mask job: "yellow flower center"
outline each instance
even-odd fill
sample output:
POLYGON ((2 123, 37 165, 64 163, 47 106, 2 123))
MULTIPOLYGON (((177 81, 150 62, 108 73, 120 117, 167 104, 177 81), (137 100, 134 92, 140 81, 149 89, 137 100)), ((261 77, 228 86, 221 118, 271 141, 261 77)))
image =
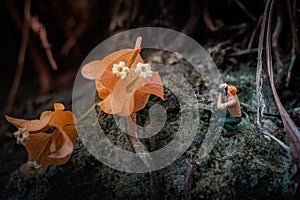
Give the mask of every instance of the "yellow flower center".
POLYGON ((148 71, 147 70, 146 67, 141 67, 141 71, 144 72, 148 71))
POLYGON ((122 66, 121 68, 120 66, 118 69, 118 72, 122 72, 123 70, 122 66))

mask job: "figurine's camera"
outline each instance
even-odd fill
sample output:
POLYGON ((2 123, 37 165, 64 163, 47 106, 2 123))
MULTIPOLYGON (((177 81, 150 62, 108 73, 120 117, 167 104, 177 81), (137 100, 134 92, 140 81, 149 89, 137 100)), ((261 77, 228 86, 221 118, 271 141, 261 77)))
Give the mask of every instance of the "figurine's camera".
POLYGON ((223 89, 218 88, 218 92, 220 92, 225 95, 229 94, 228 93, 228 86, 224 87, 226 88, 221 88, 223 89))

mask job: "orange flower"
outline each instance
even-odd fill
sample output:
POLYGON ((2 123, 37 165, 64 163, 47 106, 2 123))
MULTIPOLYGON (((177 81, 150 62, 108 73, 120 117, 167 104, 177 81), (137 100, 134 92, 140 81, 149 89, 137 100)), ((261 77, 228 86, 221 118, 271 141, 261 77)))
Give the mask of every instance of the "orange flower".
POLYGON ((150 94, 154 94, 164 100, 163 85, 158 72, 153 72, 150 65, 144 62, 140 55, 141 47, 140 48, 141 37, 138 36, 135 49, 126 49, 111 53, 102 60, 93 61, 87 64, 83 67, 81 72, 84 77, 88 79, 95 80, 98 96, 103 100, 98 104, 105 113, 112 114, 117 114, 123 116, 129 116, 133 113, 138 111, 144 108, 148 101, 150 94))
POLYGON ((7 121, 16 126, 19 130, 13 134, 17 139, 17 143, 24 145, 28 153, 28 161, 20 167, 20 171, 25 174, 35 174, 39 175, 44 173, 50 164, 59 165, 65 164, 71 156, 75 145, 78 133, 75 124, 75 118, 71 111, 64 111, 64 105, 59 103, 54 103, 54 111, 46 111, 42 113, 39 120, 29 120, 19 119, 7 116, 6 117, 7 121), (53 129, 53 133, 48 133, 45 131, 53 129))

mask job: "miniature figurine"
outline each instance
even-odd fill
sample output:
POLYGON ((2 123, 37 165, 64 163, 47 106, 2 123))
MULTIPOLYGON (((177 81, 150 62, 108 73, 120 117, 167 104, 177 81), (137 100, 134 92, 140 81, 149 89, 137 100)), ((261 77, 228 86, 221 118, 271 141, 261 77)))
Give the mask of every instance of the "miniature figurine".
POLYGON ((217 105, 218 109, 226 109, 226 116, 218 120, 219 123, 224 123, 224 127, 226 131, 223 136, 231 136, 236 134, 237 132, 236 127, 241 121, 242 114, 241 113, 240 102, 238 97, 236 93, 238 89, 234 86, 230 86, 229 87, 227 83, 221 83, 219 87, 219 94, 218 101, 217 105), (222 99, 223 95, 228 97, 227 98, 227 102, 223 103, 222 104, 222 99))

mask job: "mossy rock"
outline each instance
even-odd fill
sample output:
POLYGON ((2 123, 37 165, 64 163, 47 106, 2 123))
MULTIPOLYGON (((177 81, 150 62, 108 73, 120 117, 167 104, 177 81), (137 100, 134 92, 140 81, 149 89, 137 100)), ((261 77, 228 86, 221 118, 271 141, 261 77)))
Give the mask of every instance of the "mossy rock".
MULTIPOLYGON (((79 138, 74 152, 70 160, 63 166, 51 166, 46 173, 39 177, 24 175, 17 171, 10 175, 10 179, 2 195, 4 199, 121 199, 185 199, 184 184, 186 172, 190 164, 200 148, 206 135, 212 113, 207 109, 199 108, 199 117, 202 123, 192 144, 184 154, 171 164, 164 168, 150 173, 127 173, 113 169, 101 163, 90 154, 79 138)), ((191 192, 191 199, 291 199, 293 187, 290 177, 293 170, 291 160, 286 150, 273 141, 266 138, 256 130, 255 126, 250 119, 245 117, 240 128, 240 133, 228 138, 222 136, 218 137, 213 149, 202 159, 194 165, 193 176, 193 186, 191 192)), ((149 149, 153 150, 161 147, 171 140, 174 133, 178 128, 178 119, 182 108, 178 107, 178 103, 170 91, 166 91, 168 97, 163 106, 168 109, 169 113, 167 122, 162 132, 155 138, 147 140, 142 140, 149 149)), ((125 149, 134 151, 126 135, 117 135, 117 126, 112 122, 112 117, 103 113, 100 117, 100 123, 107 128, 105 134, 117 145, 121 145, 125 149)), ((183 68, 189 64, 181 60, 174 63, 188 74, 187 77, 196 93, 202 93, 196 99, 203 104, 211 107, 209 96, 205 96, 206 88, 205 83, 197 81, 199 77, 194 76, 189 67, 183 68)), ((266 125, 273 128, 273 134, 284 142, 289 143, 280 125, 271 120, 264 120, 266 125)), ((141 111, 138 115, 142 121, 147 121, 147 107, 145 111, 141 111)), ((158 99, 154 97, 149 100, 149 105, 157 103, 158 99)), ((248 85, 243 85, 245 91, 248 85)), ((252 89, 248 88, 248 92, 252 89)))

